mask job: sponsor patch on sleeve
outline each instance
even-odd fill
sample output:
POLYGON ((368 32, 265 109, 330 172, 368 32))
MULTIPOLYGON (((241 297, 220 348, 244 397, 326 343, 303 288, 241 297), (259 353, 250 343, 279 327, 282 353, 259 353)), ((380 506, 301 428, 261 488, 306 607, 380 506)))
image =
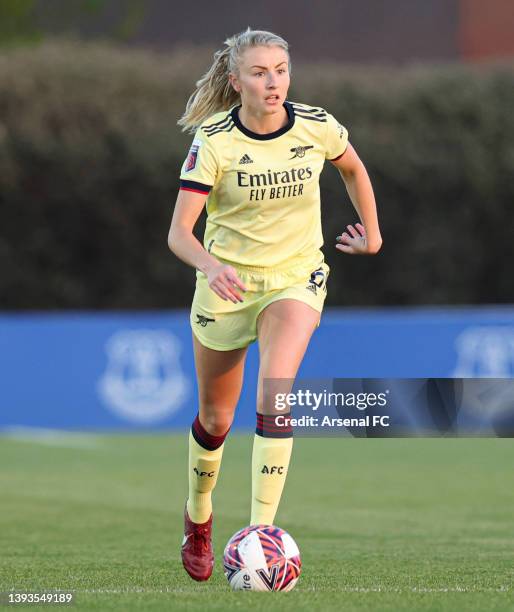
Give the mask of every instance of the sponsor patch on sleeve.
POLYGON ((189 172, 193 170, 197 164, 199 154, 199 150, 202 144, 202 141, 198 139, 194 139, 192 144, 190 148, 188 156, 186 160, 185 168, 185 172, 189 172))

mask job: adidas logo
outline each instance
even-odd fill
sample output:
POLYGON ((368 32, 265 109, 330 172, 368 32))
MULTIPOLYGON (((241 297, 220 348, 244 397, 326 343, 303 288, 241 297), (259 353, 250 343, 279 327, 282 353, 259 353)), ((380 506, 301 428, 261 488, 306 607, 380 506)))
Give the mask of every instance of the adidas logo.
POLYGON ((246 154, 244 154, 239 161, 239 164, 244 164, 253 163, 253 160, 246 154))

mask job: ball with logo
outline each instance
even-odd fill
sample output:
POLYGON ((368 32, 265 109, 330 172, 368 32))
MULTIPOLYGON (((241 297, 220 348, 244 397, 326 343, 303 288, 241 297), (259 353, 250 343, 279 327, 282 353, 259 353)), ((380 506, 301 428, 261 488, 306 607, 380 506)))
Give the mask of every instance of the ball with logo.
POLYGON ((264 525, 252 525, 244 528, 234 534, 225 547, 223 561, 225 574, 232 590, 270 591, 291 591, 297 583, 301 570, 301 562, 299 549, 292 537, 285 531, 276 526, 264 525))

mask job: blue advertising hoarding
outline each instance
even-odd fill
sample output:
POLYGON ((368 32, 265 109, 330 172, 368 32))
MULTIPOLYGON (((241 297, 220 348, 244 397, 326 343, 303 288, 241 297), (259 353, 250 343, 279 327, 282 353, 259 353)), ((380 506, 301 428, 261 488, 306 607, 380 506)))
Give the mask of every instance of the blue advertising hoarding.
MULTIPOLYGON (((2 391, 0 399, 0 428, 35 427, 74 430, 127 430, 188 428, 197 411, 193 355, 188 312, 31 314, 4 314, 0 316, 0 375, 2 391)), ((453 309, 326 310, 319 328, 314 335, 299 373, 301 378, 323 378, 512 377, 514 373, 514 307, 453 309)), ((255 426, 255 403, 258 357, 256 346, 252 346, 248 355, 243 392, 238 407, 234 427, 251 428, 255 426)))

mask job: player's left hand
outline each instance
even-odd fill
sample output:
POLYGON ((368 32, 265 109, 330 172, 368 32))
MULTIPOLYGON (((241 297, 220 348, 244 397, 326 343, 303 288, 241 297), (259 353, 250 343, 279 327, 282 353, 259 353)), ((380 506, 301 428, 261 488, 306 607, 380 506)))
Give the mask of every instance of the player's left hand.
POLYGON ((341 235, 336 237, 338 244, 335 245, 337 249, 345 253, 360 255, 370 254, 374 252, 368 246, 365 228, 362 224, 356 222, 355 226, 347 225, 347 231, 343 232, 341 235))

